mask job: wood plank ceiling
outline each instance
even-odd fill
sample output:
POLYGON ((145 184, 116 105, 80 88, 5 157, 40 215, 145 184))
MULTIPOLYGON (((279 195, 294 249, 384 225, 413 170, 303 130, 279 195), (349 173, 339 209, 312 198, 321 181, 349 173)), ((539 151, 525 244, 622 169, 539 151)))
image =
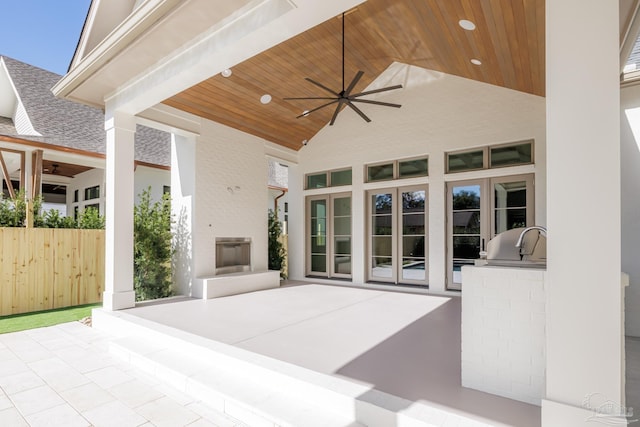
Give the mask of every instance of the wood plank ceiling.
POLYGON ((48 174, 73 178, 76 175, 88 171, 94 168, 75 164, 59 162, 60 161, 42 160, 42 170, 44 174, 48 174))
MULTIPOLYGON (((417 66, 537 95, 544 96, 544 34, 544 0, 368 0, 345 17, 345 79, 347 85, 359 69, 366 72, 353 93, 361 92, 394 61, 417 66), (472 31, 463 30, 458 23, 462 18, 476 23, 476 29, 472 31), (480 67, 471 63, 472 57, 482 60, 480 67)), ((294 118, 303 112, 321 105, 324 101, 284 101, 284 97, 327 96, 321 89, 305 80, 309 77, 337 91, 341 89, 341 17, 335 17, 234 67, 229 78, 217 75, 165 101, 168 105, 229 126, 295 150, 302 148, 302 141, 310 139, 331 120, 334 108, 328 107, 298 119, 294 118), (270 94, 273 100, 264 106, 260 101, 260 96, 270 94)), ((378 115, 386 107, 373 107, 378 115)))

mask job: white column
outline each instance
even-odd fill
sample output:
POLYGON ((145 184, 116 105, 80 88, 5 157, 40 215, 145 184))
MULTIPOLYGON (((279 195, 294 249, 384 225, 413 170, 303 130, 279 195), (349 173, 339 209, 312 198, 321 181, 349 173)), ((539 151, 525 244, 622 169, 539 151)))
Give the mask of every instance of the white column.
POLYGON ((305 244, 306 240, 305 223, 305 200, 303 190, 303 177, 298 164, 290 163, 288 171, 288 185, 289 211, 288 234, 288 257, 289 279, 294 280, 303 280, 305 277, 305 261, 306 253, 305 244))
POLYGON ((172 134, 171 145, 171 188, 172 210, 174 217, 173 232, 174 238, 173 273, 174 285, 179 294, 189 296, 199 296, 200 292, 194 289, 195 280, 194 273, 194 266, 193 241, 196 237, 195 225, 196 155, 196 143, 195 138, 172 134))
POLYGON ((110 114, 108 109, 105 120, 106 140, 106 204, 105 208, 106 218, 105 291, 103 297, 103 307, 108 310, 119 310, 135 306, 135 295, 133 281, 133 239, 134 179, 134 157, 135 121, 133 116, 116 112, 110 114))
POLYGON ((546 0, 547 186, 548 264, 546 344, 547 348, 546 398, 542 406, 543 426, 564 426, 585 425, 606 400, 624 405, 622 366, 621 273, 619 118, 619 34, 618 1, 604 0, 546 0))

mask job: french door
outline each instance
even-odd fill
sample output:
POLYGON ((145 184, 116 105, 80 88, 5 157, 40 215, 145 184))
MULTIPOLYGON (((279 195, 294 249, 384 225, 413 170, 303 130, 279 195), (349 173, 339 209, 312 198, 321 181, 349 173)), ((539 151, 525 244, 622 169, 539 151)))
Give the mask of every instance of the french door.
POLYGON ((428 212, 426 186, 408 187, 372 190, 367 193, 368 205, 368 281, 398 284, 420 285, 424 286, 428 284, 428 258, 427 254, 428 246, 427 216, 428 212))
POLYGON ((534 224, 533 174, 452 182, 447 183, 448 210, 447 221, 448 236, 447 255, 448 260, 447 289, 461 290, 461 268, 465 265, 473 265, 480 256, 480 252, 485 250, 487 241, 500 233, 510 229, 529 226, 534 224))
POLYGON ((352 266, 352 251, 351 230, 352 226, 351 213, 351 195, 347 193, 313 196, 308 197, 306 210, 307 214, 307 250, 306 275, 332 278, 350 278, 352 274, 351 270, 352 266))

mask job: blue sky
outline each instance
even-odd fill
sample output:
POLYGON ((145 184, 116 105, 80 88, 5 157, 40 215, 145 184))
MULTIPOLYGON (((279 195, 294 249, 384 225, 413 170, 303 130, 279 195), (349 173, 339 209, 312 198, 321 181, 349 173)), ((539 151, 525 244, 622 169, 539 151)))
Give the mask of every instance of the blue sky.
POLYGON ((4 55, 41 68, 60 74, 65 74, 76 47, 91 0, 0 0, 0 9, 2 13, 2 18, 0 24, 0 55, 4 55))

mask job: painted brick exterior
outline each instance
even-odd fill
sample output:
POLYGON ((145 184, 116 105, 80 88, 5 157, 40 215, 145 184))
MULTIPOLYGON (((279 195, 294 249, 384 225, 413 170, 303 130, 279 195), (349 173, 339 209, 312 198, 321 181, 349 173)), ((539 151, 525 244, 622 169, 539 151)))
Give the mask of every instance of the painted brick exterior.
POLYGON ((215 237, 250 237, 252 241, 251 257, 253 270, 267 270, 267 213, 265 207, 267 203, 267 181, 268 171, 264 148, 264 141, 255 137, 225 126, 208 121, 203 121, 202 132, 196 144, 196 207, 193 237, 195 264, 195 277, 209 277, 215 274, 215 237))
POLYGON ((540 406, 544 394, 545 362, 545 309, 544 294, 546 271, 511 268, 483 267, 466 267, 462 269, 464 288, 462 295, 462 385, 468 387, 540 406))

